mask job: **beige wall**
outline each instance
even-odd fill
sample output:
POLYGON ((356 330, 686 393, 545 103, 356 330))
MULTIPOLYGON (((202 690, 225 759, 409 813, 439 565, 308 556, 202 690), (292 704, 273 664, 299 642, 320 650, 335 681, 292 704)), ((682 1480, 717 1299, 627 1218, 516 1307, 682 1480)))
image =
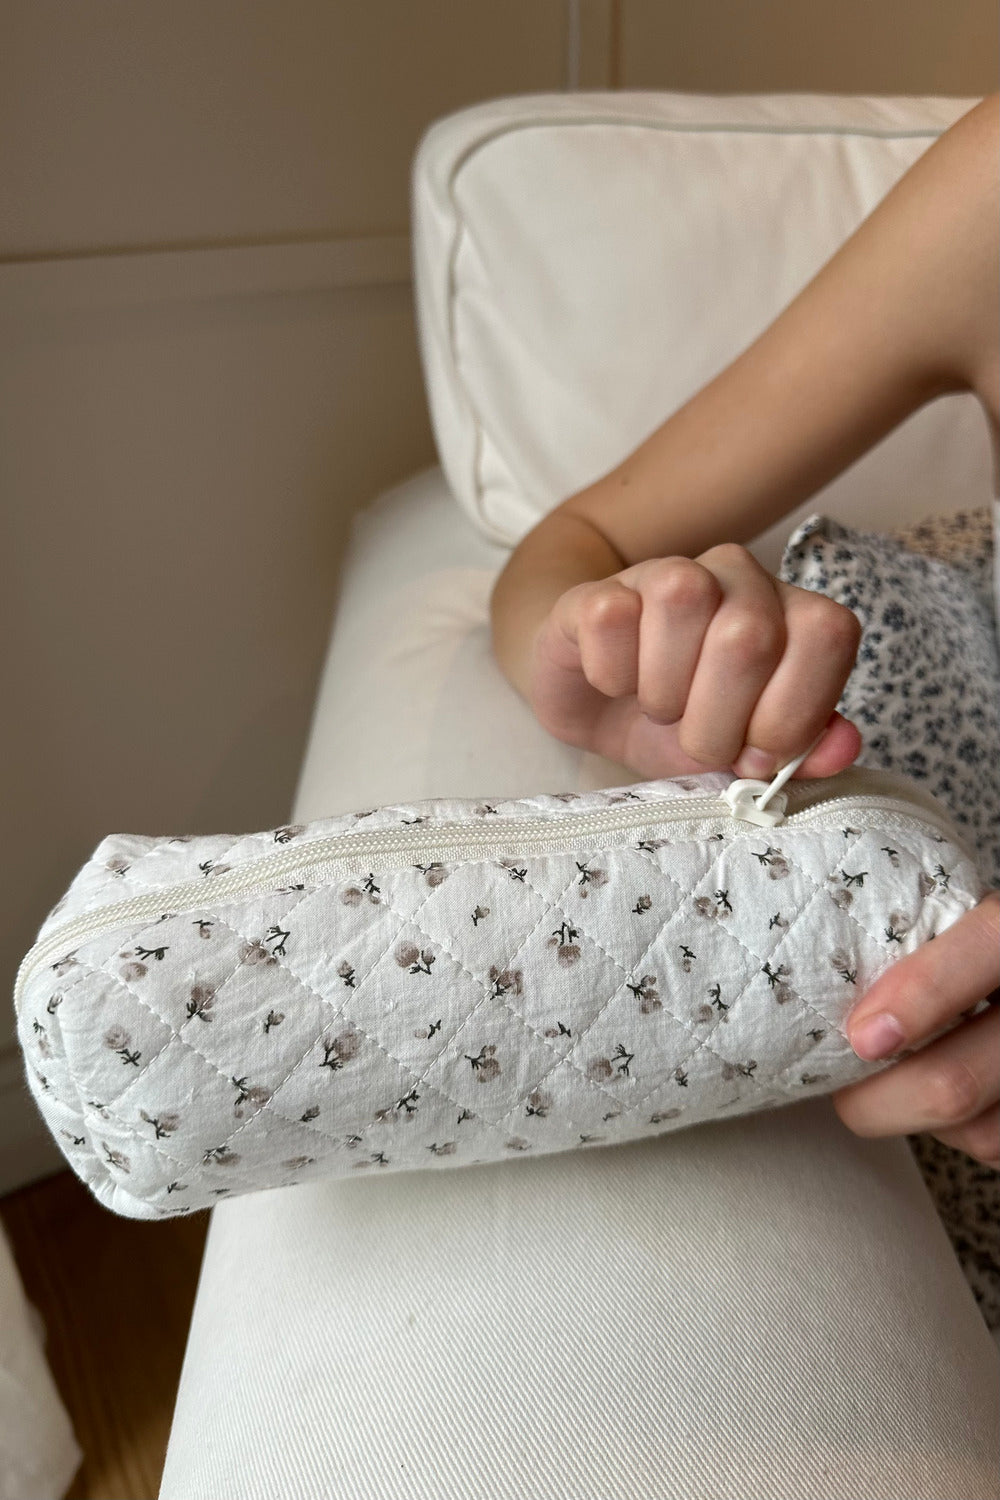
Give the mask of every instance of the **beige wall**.
MULTIPOLYGON (((952 8, 915 0, 904 15, 886 0, 846 0, 837 6, 700 0, 697 6, 633 0, 153 0, 3 0, 0 13, 0 455, 5 802, 0 981, 9 994, 18 962, 73 874, 106 832, 232 832, 277 825, 290 809, 333 610, 340 553, 352 513, 387 485, 435 461, 417 354, 409 279, 407 174, 419 133, 436 117, 482 98, 570 86, 979 95, 995 88, 996 8, 982 0, 952 8)), ((10 1009, 0 1013, 0 1191, 62 1165, 25 1091, 10 1009)))

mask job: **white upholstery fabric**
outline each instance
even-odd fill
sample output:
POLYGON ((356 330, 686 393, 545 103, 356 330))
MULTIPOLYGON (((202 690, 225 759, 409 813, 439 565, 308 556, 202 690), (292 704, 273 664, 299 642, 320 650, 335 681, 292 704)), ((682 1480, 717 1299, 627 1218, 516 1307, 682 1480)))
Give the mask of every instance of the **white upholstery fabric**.
POLYGON ((83 1458, 68 1414, 45 1357, 46 1326, 37 1309, 26 1297, 6 1233, 0 1223, 0 1500, 57 1500, 64 1495, 83 1458))
MULTIPOLYGON (((997 1494, 997 1353, 904 1140, 862 1140, 843 1128, 826 1099, 631 1145, 465 1169, 293 1187, 221 1203, 213 1212, 159 1500, 680 1500, 987 1500, 997 1494)), ((552 741, 501 675, 490 651, 487 604, 491 582, 506 555, 459 518, 439 473, 431 470, 379 498, 354 524, 330 650, 292 818, 300 821, 401 797, 506 795, 626 784, 631 772, 552 741)))
MULTIPOLYGON (((941 132, 974 106, 976 99, 859 97, 807 94, 744 96, 625 92, 526 96, 490 101, 437 121, 422 139, 413 167, 414 266, 423 366, 439 452, 453 492, 485 537, 513 545, 558 502, 605 473, 753 342, 818 271, 941 132)), ((887 527, 929 511, 980 506, 991 496, 989 435, 975 396, 960 393, 927 405, 762 537, 755 552, 775 572, 782 538, 811 510, 832 514, 848 525, 865 526, 875 495, 887 527)))

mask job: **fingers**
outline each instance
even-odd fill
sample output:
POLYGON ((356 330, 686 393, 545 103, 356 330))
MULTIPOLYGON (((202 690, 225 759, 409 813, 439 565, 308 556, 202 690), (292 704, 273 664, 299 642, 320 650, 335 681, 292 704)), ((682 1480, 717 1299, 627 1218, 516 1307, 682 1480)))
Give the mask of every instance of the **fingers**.
POLYGON ((737 764, 738 773, 765 779, 814 741, 828 723, 831 729, 796 774, 800 777, 831 775, 853 762, 861 748, 861 736, 853 724, 834 711, 854 664, 861 636, 861 624, 852 611, 825 596, 774 580, 788 632, 784 654, 757 701, 747 727, 746 743, 765 754, 737 764))
POLYGON ((630 736, 670 726, 671 756, 704 770, 734 766, 740 775, 769 776, 819 739, 796 775, 827 777, 851 763, 862 748, 860 733, 834 710, 857 652, 861 626, 850 610, 820 595, 782 583, 765 570, 745 548, 735 543, 713 547, 696 559, 674 557, 645 560, 609 578, 575 586, 556 601, 546 636, 546 699, 554 695, 551 679, 579 673, 592 695, 584 702, 578 689, 571 705, 560 701, 559 723, 571 714, 591 724, 603 719, 599 700, 631 699, 636 721, 630 736))
POLYGON ((903 1049, 920 1048, 881 1072, 833 1095, 837 1115, 858 1135, 875 1136, 932 1131, 945 1143, 992 1164, 1000 1155, 1000 1007, 995 1005, 973 1017, 967 1013, 998 988, 1000 971, 1000 892, 993 891, 948 929, 900 961, 879 978, 847 1018, 848 1037, 860 1057, 871 1059, 890 1056, 903 1049), (894 1044, 887 1032, 880 1046, 877 1030, 867 1030, 887 1015, 895 1022, 898 1035, 894 1044))
MULTIPOLYGON (((757 702, 784 653, 786 644, 785 621, 773 577, 742 546, 727 543, 703 553, 700 560, 717 577, 723 595, 705 634, 677 736, 683 751, 710 767, 731 766, 747 741, 747 727, 757 702)), ((828 707, 820 723, 830 716, 828 707)))
POLYGON ((641 597, 642 627, 639 636, 636 681, 632 691, 637 694, 639 710, 655 724, 672 724, 683 717, 704 637, 723 598, 723 588, 718 578, 696 560, 677 557, 653 560, 651 566, 641 563, 619 575, 641 597))
POLYGON ((994 1163, 1000 1156, 1000 1008, 993 1006, 973 1020, 968 1020, 918 1054, 906 1058, 879 1074, 834 1093, 834 1108, 845 1125, 859 1136, 872 1137, 932 1132, 949 1145, 968 1152, 984 1162, 994 1163))
POLYGON ((973 908, 943 932, 891 966, 852 1009, 846 1023, 849 1040, 861 1058, 872 1059, 887 1056, 903 1048, 919 1047, 960 1019, 962 1013, 991 993, 1000 983, 1000 891, 991 891, 973 908), (897 1044, 882 1051, 866 1043, 867 1028, 884 1016, 892 1019, 899 1031, 897 1044))

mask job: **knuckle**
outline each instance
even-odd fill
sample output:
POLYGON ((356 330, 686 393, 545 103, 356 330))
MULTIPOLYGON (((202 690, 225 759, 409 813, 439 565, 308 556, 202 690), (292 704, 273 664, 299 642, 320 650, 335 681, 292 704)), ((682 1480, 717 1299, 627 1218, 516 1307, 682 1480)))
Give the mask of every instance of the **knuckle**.
POLYGON ((717 641, 721 649, 742 663, 755 664, 773 661, 780 655, 783 644, 779 630, 774 623, 765 616, 757 614, 748 614, 735 617, 721 625, 718 632, 717 641))
POLYGON ((637 617, 641 606, 639 596, 633 591, 620 584, 603 580, 581 596, 579 607, 579 623, 586 628, 599 630, 609 625, 618 626, 624 621, 637 617))
POLYGON ((861 638, 862 628, 859 619, 847 606, 817 593, 809 592, 807 599, 800 603, 802 629, 810 635, 818 637, 824 646, 845 650, 856 650, 861 638))
POLYGON ((952 1060, 939 1063, 928 1076, 925 1083, 925 1096, 934 1118, 946 1124, 960 1122, 977 1110, 981 1091, 979 1081, 967 1064, 958 1060, 952 1060))
POLYGON ((702 559, 710 557, 714 561, 726 567, 737 567, 744 566, 750 563, 756 568, 756 563, 748 549, 740 544, 732 542, 724 542, 713 547, 700 555, 702 559))
POLYGON ((653 604, 669 610, 698 610, 717 604, 721 597, 721 588, 716 578, 705 568, 693 560, 680 558, 668 560, 667 565, 652 578, 648 586, 649 599, 653 604))
POLYGON ((830 644, 837 648, 854 653, 860 643, 862 635, 861 622, 853 612, 845 606, 835 603, 833 612, 829 614, 826 626, 826 633, 830 644))

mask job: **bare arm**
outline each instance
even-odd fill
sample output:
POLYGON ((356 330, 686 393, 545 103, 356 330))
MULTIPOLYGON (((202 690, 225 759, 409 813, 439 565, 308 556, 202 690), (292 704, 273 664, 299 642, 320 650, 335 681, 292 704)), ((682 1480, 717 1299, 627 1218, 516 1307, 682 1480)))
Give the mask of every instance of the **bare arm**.
MULTIPOLYGON (((997 298, 998 194, 996 163, 999 95, 992 95, 960 119, 907 172, 824 267, 752 345, 658 428, 610 473, 563 502, 521 541, 497 580, 491 598, 492 645, 504 674, 546 722, 533 683, 533 646, 559 598, 578 584, 606 578, 649 558, 697 558, 721 542, 748 542, 828 483, 915 410, 946 393, 982 388, 996 373, 995 331, 989 313, 997 298)), ((558 736, 592 748, 581 714, 580 726, 558 736)))

